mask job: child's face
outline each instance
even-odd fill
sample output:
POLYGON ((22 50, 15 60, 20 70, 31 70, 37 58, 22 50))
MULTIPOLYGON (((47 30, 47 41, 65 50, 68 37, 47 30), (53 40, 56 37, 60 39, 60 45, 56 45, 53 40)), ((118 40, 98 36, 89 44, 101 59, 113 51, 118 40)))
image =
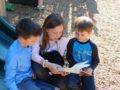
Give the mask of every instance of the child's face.
POLYGON ((49 40, 56 41, 60 38, 63 33, 64 29, 63 25, 60 25, 56 27, 50 30, 51 29, 47 30, 47 31, 49 39, 49 40))
POLYGON ((39 36, 31 36, 26 40, 25 41, 25 42, 27 46, 31 46, 38 40, 39 36))
POLYGON ((87 41, 90 37, 91 32, 83 31, 82 32, 77 30, 76 31, 76 39, 77 37, 78 41, 83 42, 87 41))

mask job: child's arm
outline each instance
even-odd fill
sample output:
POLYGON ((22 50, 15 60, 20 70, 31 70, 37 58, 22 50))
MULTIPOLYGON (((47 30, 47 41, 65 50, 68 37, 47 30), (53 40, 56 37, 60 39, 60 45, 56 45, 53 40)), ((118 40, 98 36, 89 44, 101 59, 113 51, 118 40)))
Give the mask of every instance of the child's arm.
POLYGON ((65 53, 69 39, 65 38, 67 37, 62 37, 59 42, 58 45, 59 43, 59 51, 62 57, 63 55, 64 57, 64 55, 66 52, 65 53))
POLYGON ((93 43, 92 56, 92 63, 90 67, 93 71, 95 68, 96 68, 100 61, 98 53, 98 49, 96 45, 94 44, 93 43))
POLYGON ((5 80, 7 87, 11 90, 19 90, 17 86, 16 85, 15 80, 17 65, 17 57, 15 55, 9 54, 6 59, 5 72, 6 70, 5 75, 5 80))
POLYGON ((32 47, 32 60, 37 63, 42 65, 43 61, 44 57, 43 59, 39 54, 40 46, 40 38, 32 47))
POLYGON ((97 46, 93 43, 92 42, 93 47, 92 45, 92 62, 90 66, 91 67, 86 68, 88 69, 83 72, 86 72, 82 74, 85 74, 87 76, 93 75, 93 72, 95 68, 96 68, 99 63, 100 59, 99 61, 98 49, 97 46))
POLYGON ((68 62, 70 67, 71 67, 75 64, 76 64, 75 60, 73 58, 72 52, 74 40, 74 39, 75 38, 71 39, 68 43, 67 47, 66 58, 68 62))

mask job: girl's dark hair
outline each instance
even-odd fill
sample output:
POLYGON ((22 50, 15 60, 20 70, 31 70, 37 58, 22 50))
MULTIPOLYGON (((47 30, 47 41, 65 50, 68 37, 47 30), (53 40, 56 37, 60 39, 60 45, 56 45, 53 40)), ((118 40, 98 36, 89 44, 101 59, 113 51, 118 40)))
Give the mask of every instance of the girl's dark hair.
MULTIPOLYGON (((48 16, 47 17, 44 22, 42 29, 43 29, 43 34, 42 45, 39 47, 41 47, 41 51, 44 51, 47 46, 48 42, 49 44, 49 40, 48 33, 46 32, 46 28, 47 30, 52 29, 60 25, 63 25, 64 28, 64 23, 63 19, 60 14, 53 13, 48 16)), ((60 39, 62 36, 61 34, 61 36, 60 39)))
POLYGON ((17 23, 16 28, 16 32, 19 38, 19 36, 20 36, 24 38, 25 39, 27 39, 31 36, 39 36, 42 32, 42 30, 40 26, 31 20, 27 18, 23 18, 25 19, 22 19, 17 23))

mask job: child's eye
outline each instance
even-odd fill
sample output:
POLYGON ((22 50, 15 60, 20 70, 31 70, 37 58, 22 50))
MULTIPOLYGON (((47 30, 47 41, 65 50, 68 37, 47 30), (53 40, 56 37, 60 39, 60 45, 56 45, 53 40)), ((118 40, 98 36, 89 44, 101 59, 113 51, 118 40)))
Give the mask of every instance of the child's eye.
POLYGON ((59 35, 57 34, 62 34, 62 32, 54 32, 54 34, 59 35))
POLYGON ((76 33, 77 36, 80 36, 78 35, 80 34, 76 33))
POLYGON ((86 35, 82 34, 80 35, 84 37, 86 35))
POLYGON ((84 37, 86 35, 82 34, 76 33, 77 36, 81 36, 84 37))
POLYGON ((58 32, 53 32, 55 34, 58 32))

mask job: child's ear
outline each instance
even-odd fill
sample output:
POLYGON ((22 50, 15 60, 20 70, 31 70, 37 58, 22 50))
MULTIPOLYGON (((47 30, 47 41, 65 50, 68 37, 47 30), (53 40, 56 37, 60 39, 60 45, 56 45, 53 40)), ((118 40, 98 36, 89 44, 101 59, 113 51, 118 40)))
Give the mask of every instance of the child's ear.
POLYGON ((95 32, 94 27, 90 32, 90 34, 94 34, 95 32))
POLYGON ((90 34, 94 31, 92 30, 88 32, 90 34))

